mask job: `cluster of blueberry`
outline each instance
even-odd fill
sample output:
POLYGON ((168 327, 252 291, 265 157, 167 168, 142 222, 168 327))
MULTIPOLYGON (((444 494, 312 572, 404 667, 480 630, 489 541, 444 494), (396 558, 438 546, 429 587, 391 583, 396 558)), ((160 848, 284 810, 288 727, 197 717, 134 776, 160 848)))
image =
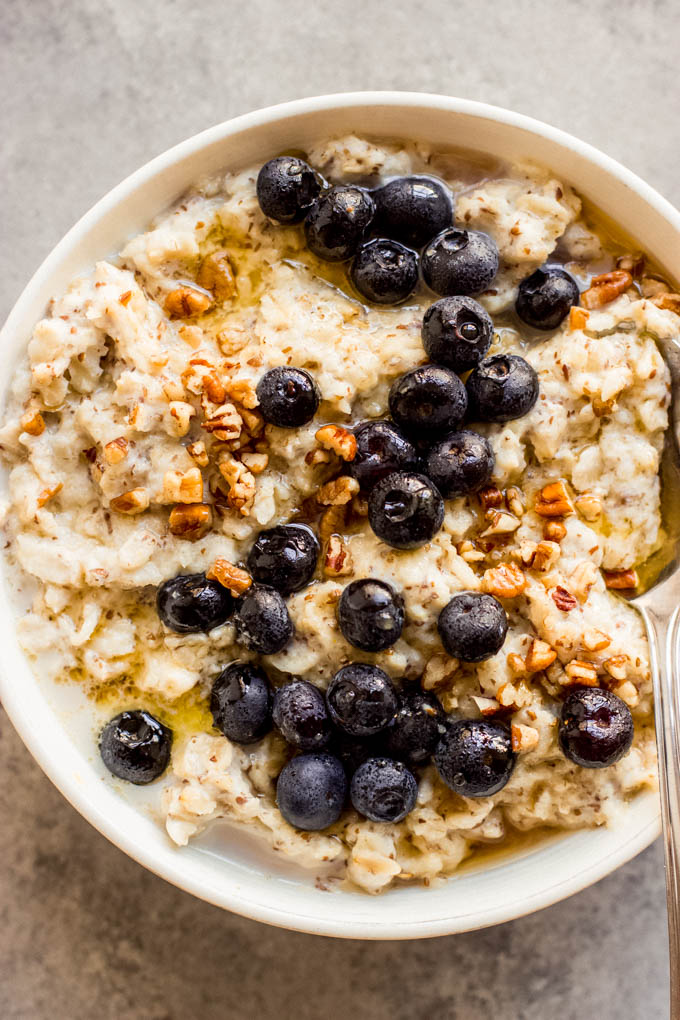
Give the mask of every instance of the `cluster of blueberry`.
MULTIPOLYGON (((462 426, 464 420, 501 423, 527 414, 538 398, 538 379, 532 367, 516 354, 485 358, 493 338, 493 321, 472 295, 487 289, 499 267, 495 243, 484 234, 453 228, 453 197, 442 182, 426 177, 399 178, 371 191, 357 186, 328 187, 304 160, 284 155, 268 162, 258 175, 257 196, 265 214, 283 224, 303 221, 308 246, 317 256, 332 261, 352 260, 349 277, 365 298, 382 304, 404 301, 417 285, 419 260, 424 282, 441 297, 425 312, 422 328, 423 347, 431 361, 398 377, 388 394, 391 419, 367 421, 355 427, 356 455, 346 467, 368 498, 368 520, 377 537, 396 549, 413 549, 431 540, 443 523, 444 500, 475 492, 491 478, 495 458, 486 437, 462 426), (471 372, 464 385, 459 374, 471 372)), ((347 800, 370 820, 397 822, 413 809, 417 794, 417 768, 432 759, 444 783, 463 797, 490 796, 506 785, 516 762, 506 722, 447 718, 437 698, 416 686, 397 690, 384 670, 359 661, 340 668, 324 695, 315 685, 296 679, 274 690, 262 667, 234 661, 213 682, 210 704, 215 725, 231 741, 248 746, 276 727, 296 752, 277 778, 277 802, 282 815, 295 827, 315 831, 336 822, 347 800)), ((206 631, 232 619, 238 644, 257 654, 275 654, 283 649, 294 632, 284 597, 305 587, 314 577, 320 548, 314 532, 304 524, 287 524, 259 533, 246 562, 254 583, 239 599, 203 574, 177 576, 162 584, 156 595, 161 621, 178 633, 206 631)), ((633 725, 629 710, 616 695, 601 689, 576 688, 565 700, 560 720, 560 742, 566 756, 583 767, 602 767, 618 760, 632 745, 633 725)), ((366 652, 384 651, 399 639, 404 623, 403 596, 382 580, 358 579, 346 586, 336 608, 340 630, 351 646, 366 652)), ((137 710, 119 714, 101 732, 102 760, 115 775, 136 783, 151 782, 167 767, 172 734, 150 714, 137 710)), ((505 641, 508 623, 503 605, 489 594, 465 593, 453 596, 436 623, 446 652, 466 662, 480 662, 497 653, 505 641)), ((313 378, 304 370, 282 366, 264 373, 256 390, 264 420, 282 428, 301 427, 315 416, 321 398, 313 378)), ((579 299, 577 283, 559 267, 544 267, 522 281, 515 309, 533 329, 554 329, 579 299)))

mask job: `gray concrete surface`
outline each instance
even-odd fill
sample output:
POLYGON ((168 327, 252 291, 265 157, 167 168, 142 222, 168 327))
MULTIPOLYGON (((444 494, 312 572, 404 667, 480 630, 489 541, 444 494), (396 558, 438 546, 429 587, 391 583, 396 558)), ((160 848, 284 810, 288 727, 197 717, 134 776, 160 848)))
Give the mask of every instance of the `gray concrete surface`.
MULTIPOLYGON (((533 0, 318 1, 278 0, 0 0, 0 66, 2 89, 0 317, 4 317, 30 274, 73 221, 123 176, 166 147, 219 120, 276 101, 320 93, 365 88, 402 88, 462 95, 516 108, 579 134, 628 164, 680 204, 677 61, 680 8, 671 0, 571 0, 537 3, 533 0)), ((7 1020, 84 1020, 121 1017, 137 1020, 357 1017, 361 1020, 477 1020, 500 1017, 510 1020, 661 1020, 666 1017, 667 966, 662 859, 658 845, 592 889, 537 915, 488 931, 418 943, 346 944, 267 928, 206 906, 142 870, 105 841, 71 809, 36 767, 4 717, 0 722, 0 1014, 7 1020)))

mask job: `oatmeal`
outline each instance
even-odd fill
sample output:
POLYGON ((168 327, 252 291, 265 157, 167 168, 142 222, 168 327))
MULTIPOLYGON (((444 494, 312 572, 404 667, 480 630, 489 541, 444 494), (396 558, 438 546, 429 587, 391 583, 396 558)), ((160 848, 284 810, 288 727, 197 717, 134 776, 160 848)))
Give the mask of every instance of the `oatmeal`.
POLYGON ((444 878, 479 848, 540 827, 570 829, 612 822, 634 794, 656 783, 650 666, 642 621, 617 593, 637 586, 637 570, 661 544, 660 461, 668 415, 671 379, 656 342, 679 334, 677 294, 588 219, 570 186, 535 166, 493 167, 417 145, 377 144, 352 136, 315 146, 305 158, 245 170, 204 184, 51 303, 15 376, 0 442, 10 475, 4 527, 13 568, 33 580, 33 605, 17 622, 21 642, 40 675, 81 683, 118 716, 93 738, 111 772, 136 783, 162 779, 157 796, 169 837, 180 846, 220 817, 255 830, 274 851, 375 893, 396 881, 444 878), (577 723, 591 712, 606 713, 613 752, 584 742, 577 723), (137 740, 136 758, 121 762, 122 732, 137 740))

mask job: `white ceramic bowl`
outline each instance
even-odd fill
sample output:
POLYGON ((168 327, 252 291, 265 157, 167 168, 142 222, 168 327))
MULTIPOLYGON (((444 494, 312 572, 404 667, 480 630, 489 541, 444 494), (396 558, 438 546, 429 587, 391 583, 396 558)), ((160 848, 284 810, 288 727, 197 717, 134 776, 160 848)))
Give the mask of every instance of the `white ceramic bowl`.
MULTIPOLYGON (((417 938, 460 932, 512 919, 551 904, 597 881, 649 845, 660 831, 657 797, 644 794, 631 804, 617 828, 569 834, 487 868, 464 872, 439 888, 399 888, 375 898, 359 893, 321 891, 304 877, 278 870, 246 844, 228 844, 226 849, 175 848, 134 797, 106 783, 93 745, 90 715, 74 689, 41 682, 33 676, 16 639, 9 596, 13 580, 2 567, 4 583, 0 592, 0 642, 3 648, 0 693, 10 718, 35 759, 75 808, 115 844, 146 867, 180 887, 219 906, 268 923, 309 932, 353 938, 417 938)), ((563 132, 512 112, 450 97, 388 92, 351 94, 307 99, 248 114, 201 133, 153 160, 114 189, 77 223, 44 262, 18 300, 2 332, 0 390, 3 394, 33 327, 53 295, 59 294, 76 274, 89 268, 95 259, 116 251, 196 180, 221 170, 262 162, 284 149, 305 147, 313 140, 350 131, 374 136, 421 139, 433 144, 477 149, 506 159, 529 158, 548 166, 630 233, 675 277, 680 279, 680 214, 645 183, 610 158, 563 132)))

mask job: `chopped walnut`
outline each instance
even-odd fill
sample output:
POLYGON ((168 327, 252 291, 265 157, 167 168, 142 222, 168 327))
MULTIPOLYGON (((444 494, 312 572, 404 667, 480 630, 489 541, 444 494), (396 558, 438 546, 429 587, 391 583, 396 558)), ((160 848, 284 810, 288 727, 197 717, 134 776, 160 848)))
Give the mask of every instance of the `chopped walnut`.
POLYGON ((631 708, 635 708, 639 704, 640 698, 639 692, 636 686, 630 681, 625 681, 612 688, 615 694, 620 698, 631 708))
POLYGON ((227 403, 218 408, 216 412, 202 423, 201 427, 206 431, 214 435, 216 439, 224 441, 236 439, 240 435, 243 425, 243 419, 232 403, 227 403))
POLYGON ((520 675, 527 675, 527 666, 524 658, 520 654, 512 652, 507 655, 507 662, 510 669, 513 673, 520 675))
POLYGON ((567 531, 566 527, 561 521, 555 520, 547 520, 543 527, 543 535, 546 540, 557 542, 561 542, 566 537, 567 531))
POLYGON ((172 401, 169 405, 170 415, 174 422, 174 435, 178 438, 184 437, 189 430, 191 419, 196 412, 192 405, 183 401, 172 401))
POLYGON ((515 516, 507 511, 491 509, 485 513, 490 522, 488 527, 480 534, 481 538, 489 537, 499 534, 511 534, 519 528, 520 524, 520 520, 515 516))
POLYGON ((213 518, 212 509, 208 504, 199 503, 181 504, 174 507, 171 511, 169 517, 169 530, 174 535, 192 541, 200 540, 211 530, 213 518))
POLYGON ((475 704, 480 713, 484 717, 492 716, 496 714, 500 711, 501 707, 496 699, 472 695, 471 699, 475 704))
POLYGON ((324 464, 329 464, 333 459, 332 453, 326 450, 315 448, 315 449, 308 451, 305 457, 305 462, 308 466, 315 467, 324 464))
POLYGON ((45 423, 42 414, 38 411, 32 411, 28 410, 20 419, 20 424, 23 432, 36 437, 41 435, 45 430, 45 423))
POLYGON ((438 654, 431 657, 427 663, 421 681, 422 688, 426 690, 431 690, 441 686, 449 682, 458 670, 460 665, 459 660, 443 654, 438 654))
POLYGON ((340 536, 336 534, 332 534, 328 540, 324 561, 324 574, 335 577, 347 575, 352 572, 352 562, 349 548, 340 536))
POLYGON ((332 535, 339 535, 344 531, 347 524, 349 505, 347 504, 332 505, 322 513, 319 524, 319 537, 322 543, 326 543, 332 535))
POLYGON ((592 522, 597 520, 602 515, 602 504, 599 498, 589 493, 585 493, 575 499, 575 506, 583 518, 587 521, 592 522))
POLYGON ((201 503, 203 498, 203 481, 201 472, 198 467, 193 467, 184 472, 173 470, 165 472, 163 479, 163 487, 159 502, 166 503, 201 503))
POLYGON ((253 410, 258 406, 259 402, 255 388, 249 379, 238 379, 234 380, 229 380, 225 382, 226 389, 230 399, 241 405, 244 409, 253 410))
POLYGON ((269 460, 268 454, 264 453, 250 452, 245 451, 241 455, 241 460, 251 472, 255 475, 261 474, 267 467, 269 460))
POLYGON ((538 639, 533 639, 526 657, 526 668, 531 673, 539 672, 548 668, 557 659, 557 652, 545 641, 538 639))
POLYGON ((629 660, 627 655, 623 654, 618 654, 607 659, 603 662, 603 666, 606 672, 614 679, 620 681, 624 681, 627 676, 627 669, 629 660))
POLYGON ((588 309, 597 309, 614 300, 632 285, 633 280, 630 273, 622 269, 619 269, 593 277, 590 288, 581 294, 581 304, 588 309))
POLYGON ((576 566, 569 577, 570 589, 581 603, 586 602, 591 589, 595 583, 598 577, 598 570, 594 563, 590 561, 583 561, 576 566))
POLYGON ((242 516, 248 516, 254 500, 256 489, 256 485, 254 476, 243 463, 235 458, 227 451, 223 451, 220 455, 218 462, 219 471, 229 486, 227 501, 228 505, 234 509, 238 509, 242 516))
POLYGON ((500 705, 504 708, 510 708, 517 710, 530 705, 533 699, 531 692, 524 681, 520 680, 513 682, 509 682, 502 685, 497 692, 496 697, 500 705))
POLYGON ((578 306, 571 306, 569 314, 569 326, 570 330, 583 330, 587 324, 589 316, 589 314, 587 310, 578 306))
POLYGON ((569 684, 581 684, 587 686, 597 686, 597 672, 596 668, 592 663, 581 660, 575 659, 566 665, 565 670, 566 675, 569 684))
POLYGON ((520 518, 523 516, 525 508, 524 507, 521 490, 514 486, 512 486, 507 489, 505 494, 506 504, 511 513, 520 518))
POLYGON ((339 476, 341 477, 328 482, 319 489, 317 493, 317 501, 322 505, 343 505, 350 502, 353 496, 359 492, 360 487, 357 480, 348 476, 339 476))
POLYGON ((203 259, 195 281, 203 288, 212 292, 219 301, 226 301, 235 295, 236 288, 233 270, 228 253, 224 250, 216 250, 203 259))
POLYGON ((537 544, 536 548, 530 563, 531 568, 537 571, 544 572, 552 568, 560 557, 561 553, 561 549, 559 544, 551 541, 543 540, 537 544))
POLYGON ((508 563, 502 563, 495 567, 487 569, 484 573, 481 586, 483 591, 501 598, 514 598, 523 592, 527 583, 526 578, 522 570, 514 564, 508 563))
POLYGON ((463 540, 457 544, 456 549, 457 553, 468 563, 481 562, 486 558, 486 554, 475 546, 474 542, 467 540, 463 540))
POLYGON ((525 753, 537 748, 539 741, 539 732, 533 727, 522 724, 511 723, 511 740, 512 750, 517 753, 521 752, 525 753))
POLYGON ((139 487, 124 493, 114 498, 110 501, 110 508, 117 512, 128 515, 133 515, 141 513, 148 508, 150 501, 149 494, 145 488, 139 487))
POLYGON ((355 458, 357 450, 357 442, 353 433, 342 426, 328 424, 319 429, 315 435, 316 440, 326 449, 334 451, 343 461, 351 461, 355 458))
POLYGON ((42 490, 37 499, 37 504, 38 508, 42 508, 55 496, 63 489, 63 483, 58 483, 55 485, 42 490))
POLYGON ((583 638, 583 647, 588 651, 599 651, 608 647, 611 643, 611 637, 601 631, 594 628, 588 628, 584 631, 583 638))
POLYGON ((578 604, 577 599, 567 590, 563 587, 558 585, 551 593, 553 601, 558 609, 563 612, 569 612, 576 608, 578 604))
POLYGON ((212 300, 208 295, 195 288, 187 286, 180 286, 168 294, 165 301, 165 310, 170 318, 174 319, 195 317, 207 311, 212 306, 212 300))
POLYGON ((202 380, 202 385, 201 404, 205 413, 209 415, 212 409, 211 405, 218 407, 224 404, 227 394, 226 388, 215 372, 210 372, 203 375, 202 380))
POLYGON ((477 496, 481 505, 484 510, 500 507, 503 501, 503 496, 501 492, 496 486, 488 485, 479 490, 477 496))
POLYGON ((257 438, 264 430, 265 423, 262 414, 256 409, 250 409, 239 403, 237 409, 243 421, 244 428, 251 438, 257 438))
POLYGON ((205 442, 203 440, 199 440, 192 443, 188 444, 186 448, 188 453, 199 467, 205 467, 209 464, 209 459, 206 448, 205 442))
POLYGON ((225 558, 217 557, 206 573, 207 579, 216 580, 236 597, 240 596, 252 586, 253 580, 249 573, 235 565, 225 558))
POLYGON ((103 452, 104 458, 109 465, 115 465, 122 462, 127 457, 128 451, 128 441, 123 437, 119 437, 105 444, 103 452))
POLYGON ((570 515, 574 512, 563 480, 559 480, 548 484, 542 488, 536 498, 535 505, 535 511, 540 516, 552 518, 570 515))
POLYGON ((637 588, 639 581, 637 571, 633 569, 628 570, 610 571, 603 571, 606 588, 614 590, 631 590, 637 588))

